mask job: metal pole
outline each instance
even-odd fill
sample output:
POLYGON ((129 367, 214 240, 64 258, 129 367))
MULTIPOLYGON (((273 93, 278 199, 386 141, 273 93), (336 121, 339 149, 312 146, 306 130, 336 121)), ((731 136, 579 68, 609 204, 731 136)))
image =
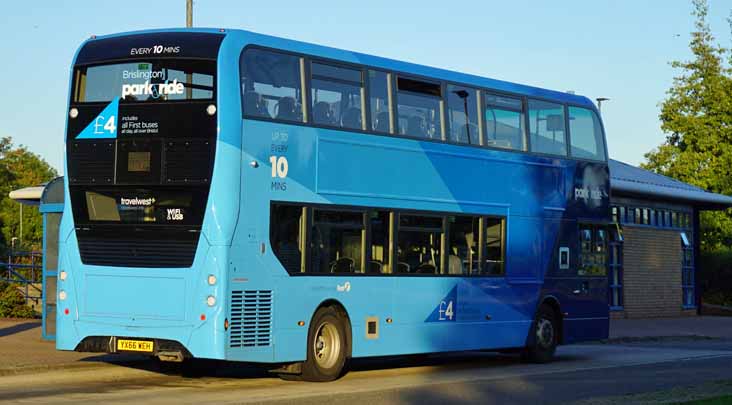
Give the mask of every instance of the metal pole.
POLYGON ((22 246, 23 240, 23 204, 20 204, 20 214, 19 233, 19 240, 20 246, 22 246))
POLYGON ((598 111, 601 115, 602 114, 601 109, 603 100, 604 101, 609 101, 610 99, 605 97, 601 97, 596 99, 598 107, 598 111))
MULTIPOLYGON (((193 0, 186 0, 186 27, 191 28, 193 24, 193 0)), ((185 85, 186 91, 186 99, 192 99, 192 89, 191 85, 192 81, 192 74, 187 72, 186 77, 186 81, 185 85)))
POLYGON ((193 24, 193 0, 186 0, 186 27, 190 28, 193 24))

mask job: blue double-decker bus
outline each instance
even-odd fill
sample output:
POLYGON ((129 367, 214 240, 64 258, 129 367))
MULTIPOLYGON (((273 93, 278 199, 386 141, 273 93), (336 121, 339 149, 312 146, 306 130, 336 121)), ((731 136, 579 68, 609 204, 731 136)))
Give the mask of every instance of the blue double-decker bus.
POLYGON ((56 348, 63 350, 146 353, 172 362, 194 357, 269 364, 280 375, 314 381, 336 380, 350 358, 474 350, 518 350, 530 361, 549 362, 557 345, 608 337, 606 257, 609 240, 609 179, 603 127, 593 103, 584 97, 237 30, 171 29, 92 37, 77 52, 72 67, 66 138, 66 204, 61 226, 56 348))

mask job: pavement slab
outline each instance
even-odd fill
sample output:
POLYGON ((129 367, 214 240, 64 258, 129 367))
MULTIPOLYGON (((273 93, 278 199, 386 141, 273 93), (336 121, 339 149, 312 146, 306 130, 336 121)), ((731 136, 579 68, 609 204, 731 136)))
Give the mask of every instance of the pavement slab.
POLYGON ((41 339, 41 321, 37 319, 0 319, 0 375, 34 372, 58 368, 89 367, 98 367, 106 364, 139 360, 141 356, 102 355, 95 353, 84 353, 64 351, 56 351, 54 342, 41 339))

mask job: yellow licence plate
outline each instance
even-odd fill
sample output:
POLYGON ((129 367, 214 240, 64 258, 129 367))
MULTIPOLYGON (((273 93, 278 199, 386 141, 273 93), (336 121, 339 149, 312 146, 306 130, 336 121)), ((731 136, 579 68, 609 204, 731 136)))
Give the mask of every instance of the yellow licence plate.
POLYGON ((129 351, 146 352, 153 352, 153 342, 149 341, 129 340, 125 340, 121 339, 117 341, 117 350, 129 351))

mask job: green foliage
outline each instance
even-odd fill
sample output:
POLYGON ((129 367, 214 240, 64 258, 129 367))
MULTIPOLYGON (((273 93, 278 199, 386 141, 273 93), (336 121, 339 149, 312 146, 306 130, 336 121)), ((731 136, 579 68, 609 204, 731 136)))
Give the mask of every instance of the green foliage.
MULTIPOLYGON (((662 102, 660 117, 662 130, 667 134, 665 142, 656 149, 646 154, 644 168, 666 175, 716 193, 732 195, 732 69, 728 66, 732 56, 732 50, 717 45, 706 21, 708 6, 706 0, 692 0, 696 19, 695 28, 690 43, 693 59, 689 61, 673 61, 671 66, 682 71, 674 80, 672 86, 667 92, 667 98, 662 102)), ((710 251, 732 243, 732 209, 725 212, 706 212, 701 216, 702 249, 710 251)))
POLYGON ((722 248, 711 251, 704 251, 699 258, 698 279, 703 295, 702 299, 706 303, 732 307, 732 266, 732 248, 722 248))
MULTIPOLYGON (((10 243, 12 237, 18 237, 20 228, 19 204, 8 197, 9 192, 20 188, 39 185, 52 179, 59 174, 43 159, 38 155, 29 151, 22 145, 14 148, 11 137, 2 137, 0 141, 0 252, 4 250, 10 243)), ((30 249, 40 249, 42 241, 42 219, 36 207, 25 206, 23 210, 23 248, 30 249)))
POLYGON ((31 308, 26 305, 22 295, 16 285, 2 282, 0 282, 0 318, 35 318, 36 314, 31 308))

